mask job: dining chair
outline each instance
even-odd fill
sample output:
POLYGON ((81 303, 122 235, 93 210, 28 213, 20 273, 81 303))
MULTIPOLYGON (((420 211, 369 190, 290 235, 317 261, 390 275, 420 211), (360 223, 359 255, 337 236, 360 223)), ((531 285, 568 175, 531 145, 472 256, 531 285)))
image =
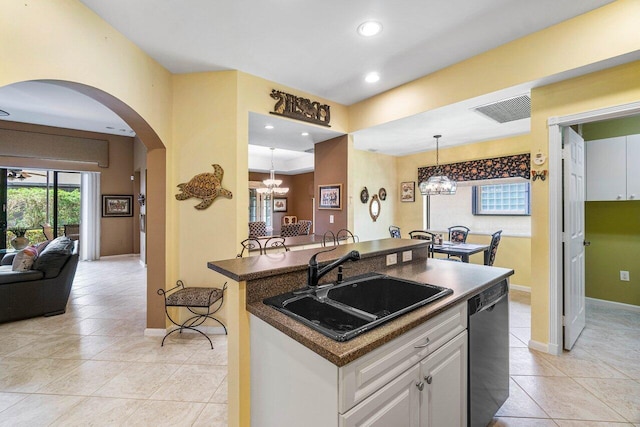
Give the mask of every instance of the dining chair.
POLYGON ((435 241, 435 233, 423 230, 414 230, 408 233, 411 239, 417 239, 435 241))
POLYGON ((499 243, 500 243, 502 230, 500 230, 492 234, 491 244, 490 242, 488 254, 485 255, 485 260, 484 264, 488 266, 492 266, 495 260, 496 255, 499 243))
POLYGON ((427 241, 431 242, 429 246, 429 251, 428 256, 432 258, 434 257, 432 246, 435 241, 436 234, 428 231, 422 230, 414 230, 408 233, 411 239, 427 240, 427 241))
POLYGON ((350 230, 346 229, 342 229, 337 232, 336 237, 336 241, 338 244, 345 243, 343 244, 349 243, 349 239, 351 239, 352 243, 360 242, 358 236, 354 235, 350 230))
POLYGON ((250 222, 248 223, 249 231, 249 237, 252 238, 266 236, 267 232, 266 226, 266 222, 264 221, 253 221, 255 222, 250 222))
POLYGON ((288 224, 292 224, 298 222, 297 217, 298 216, 285 215, 287 216, 283 216, 282 221, 282 223, 283 225, 288 224))
POLYGON ((450 242, 461 243, 465 243, 470 229, 465 226, 457 225, 448 228, 448 239, 450 242))
POLYGON ((390 237, 393 238, 401 238, 401 235, 400 228, 396 226, 392 225, 388 227, 390 228, 389 229, 390 237))
MULTIPOLYGON (((470 229, 465 226, 457 225, 448 228, 448 241, 455 243, 465 243, 470 229)), ((461 260, 461 258, 457 256, 447 254, 447 259, 461 260)))
POLYGON ((299 223, 293 223, 289 224, 286 224, 282 225, 280 235, 282 237, 291 237, 299 235, 299 231, 300 225, 299 223))
POLYGON ((322 246, 326 248, 328 242, 332 245, 330 246, 335 246, 336 244, 336 236, 330 229, 323 234, 322 246))
POLYGON ((311 231, 312 221, 310 220, 300 220, 299 222, 298 220, 299 228, 299 235, 309 235, 311 231))
POLYGON ((241 242, 242 248, 241 252, 237 254, 237 258, 242 258, 246 251, 248 256, 250 255, 250 251, 258 249, 259 252, 258 255, 262 255, 263 249, 262 245, 258 239, 253 238, 249 237, 251 238, 246 239, 241 242))
POLYGON ((286 246, 284 237, 271 237, 264 243, 263 250, 263 254, 267 254, 269 252, 289 252, 289 248, 286 246))

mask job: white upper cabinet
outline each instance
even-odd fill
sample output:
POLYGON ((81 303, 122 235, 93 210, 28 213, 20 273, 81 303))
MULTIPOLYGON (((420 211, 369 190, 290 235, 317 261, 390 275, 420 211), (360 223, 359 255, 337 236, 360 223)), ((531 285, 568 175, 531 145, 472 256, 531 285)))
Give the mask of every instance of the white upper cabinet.
POLYGON ((627 200, 640 200, 640 135, 631 135, 627 137, 627 200))
POLYGON ((586 201, 640 200, 640 135, 625 136, 590 141, 586 142, 586 201))

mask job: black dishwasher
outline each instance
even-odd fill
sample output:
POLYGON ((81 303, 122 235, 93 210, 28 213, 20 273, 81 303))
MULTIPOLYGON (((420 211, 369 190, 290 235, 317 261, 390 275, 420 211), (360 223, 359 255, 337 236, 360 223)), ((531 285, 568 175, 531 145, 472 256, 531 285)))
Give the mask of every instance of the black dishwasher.
POLYGON ((468 303, 469 355, 468 410, 469 427, 485 427, 491 422, 494 415, 509 396, 509 329, 508 300, 508 285, 506 279, 470 299, 468 303))

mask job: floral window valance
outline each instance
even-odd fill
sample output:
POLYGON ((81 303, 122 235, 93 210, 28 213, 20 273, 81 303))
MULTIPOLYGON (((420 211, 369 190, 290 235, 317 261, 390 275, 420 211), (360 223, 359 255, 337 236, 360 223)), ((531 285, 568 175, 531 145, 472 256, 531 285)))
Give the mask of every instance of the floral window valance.
MULTIPOLYGON (((530 153, 486 159, 477 160, 439 165, 443 173, 451 179, 457 181, 471 181, 492 179, 520 177, 528 180, 530 176, 530 153)), ((418 182, 424 181, 436 173, 436 166, 418 167, 418 182)))

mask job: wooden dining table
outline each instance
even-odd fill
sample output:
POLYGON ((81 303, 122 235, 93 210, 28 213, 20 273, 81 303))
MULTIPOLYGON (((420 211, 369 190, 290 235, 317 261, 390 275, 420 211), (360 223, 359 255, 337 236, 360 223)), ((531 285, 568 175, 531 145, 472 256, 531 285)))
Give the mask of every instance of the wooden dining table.
POLYGON ((482 252, 484 252, 484 263, 486 266, 489 255, 489 249, 490 245, 466 243, 460 243, 447 241, 443 241, 442 244, 434 244, 430 247, 432 252, 456 256, 460 257, 462 261, 468 263, 470 255, 482 252))

